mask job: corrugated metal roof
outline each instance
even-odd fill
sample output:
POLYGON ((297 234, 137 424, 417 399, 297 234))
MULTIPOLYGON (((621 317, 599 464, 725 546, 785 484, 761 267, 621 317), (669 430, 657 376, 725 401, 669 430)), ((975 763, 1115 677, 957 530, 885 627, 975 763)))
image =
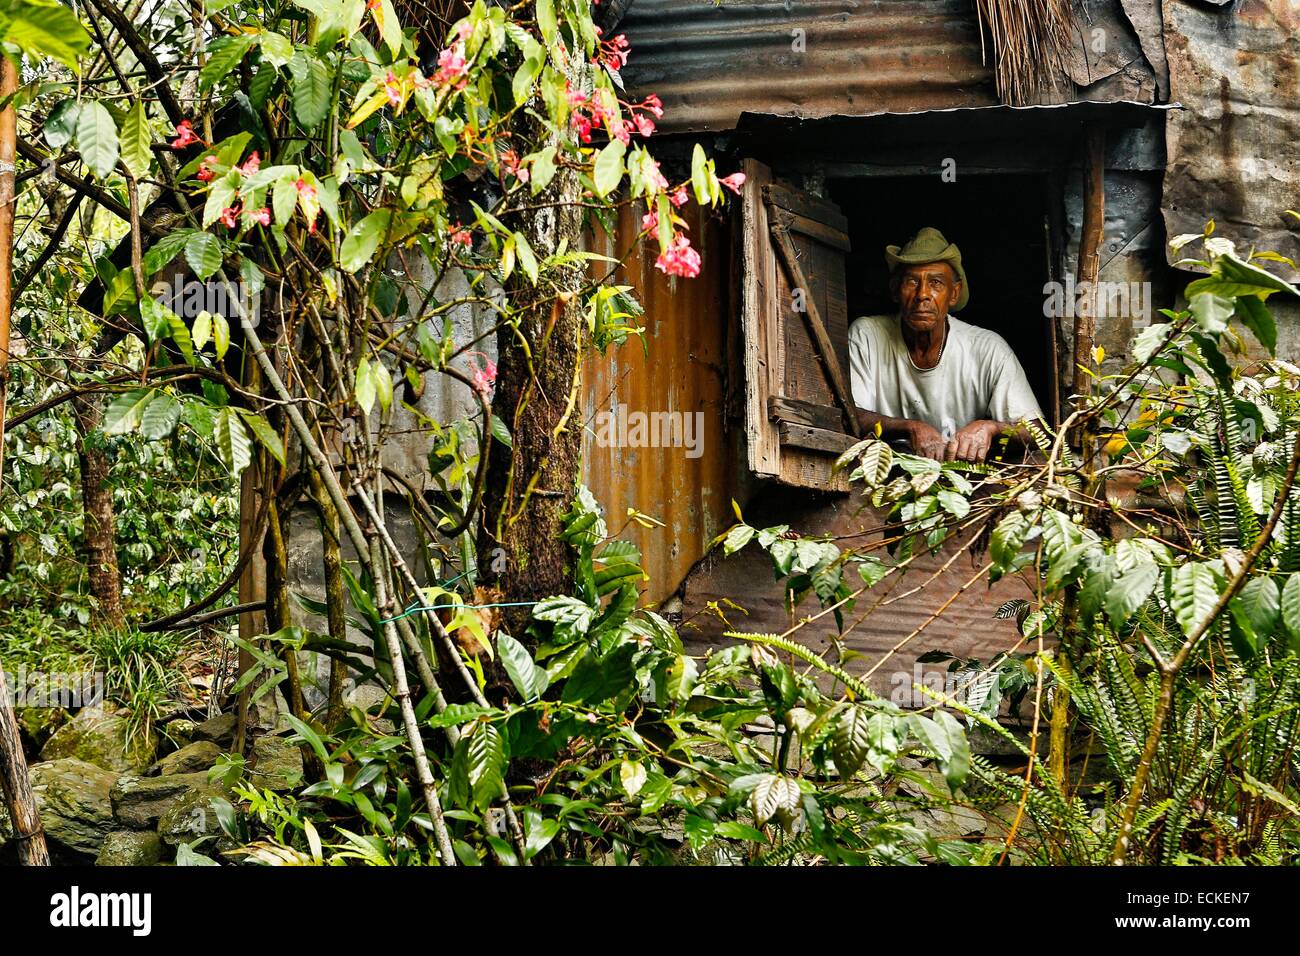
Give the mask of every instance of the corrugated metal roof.
POLYGON ((633 96, 658 93, 667 110, 660 128, 666 132, 733 129, 745 108, 809 117, 849 113, 904 112, 960 106, 992 105, 997 102, 990 70, 981 62, 980 36, 974 11, 968 0, 803 0, 715 4, 705 0, 635 0, 617 28, 628 36, 633 51, 623 78, 633 96))

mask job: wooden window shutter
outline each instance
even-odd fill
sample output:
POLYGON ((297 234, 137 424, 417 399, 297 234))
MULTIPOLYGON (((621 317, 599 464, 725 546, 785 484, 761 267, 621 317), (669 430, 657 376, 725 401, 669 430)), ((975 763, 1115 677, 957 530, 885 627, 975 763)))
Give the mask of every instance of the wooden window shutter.
POLYGON ((795 487, 844 491, 849 488, 843 474, 831 475, 835 458, 857 440, 848 366, 845 254, 849 249, 846 219, 834 204, 773 180, 770 168, 754 160, 746 160, 742 220, 742 331, 745 383, 745 425, 750 471, 795 487))

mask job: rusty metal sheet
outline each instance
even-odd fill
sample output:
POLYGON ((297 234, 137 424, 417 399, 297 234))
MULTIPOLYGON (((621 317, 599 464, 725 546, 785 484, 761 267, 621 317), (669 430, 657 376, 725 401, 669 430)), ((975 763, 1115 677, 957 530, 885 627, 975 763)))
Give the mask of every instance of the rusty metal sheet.
MULTIPOLYGON (((693 279, 668 278, 654 268, 655 243, 637 243, 615 280, 632 286, 644 309, 645 347, 632 337, 622 346, 611 346, 603 357, 593 352, 585 369, 581 411, 584 425, 584 480, 606 509, 610 531, 638 544, 649 579, 644 599, 657 602, 674 592, 713 538, 731 522, 732 485, 737 467, 724 406, 727 371, 726 336, 730 320, 730 248, 728 224, 691 204, 682 210, 694 246, 702 253, 703 270, 693 279), (675 433, 658 427, 658 444, 651 444, 654 428, 636 431, 638 416, 668 415, 692 430, 675 433), (663 527, 646 528, 626 519, 630 507, 662 521, 663 527)), ((589 239, 588 249, 622 258, 635 238, 643 208, 621 208, 615 237, 599 233, 589 239)))
MULTIPOLYGON (((1219 233, 1257 249, 1275 251, 1294 259, 1300 254, 1300 222, 1283 212, 1300 204, 1300 6, 1293 0, 1247 0, 1222 8, 1210 8, 1190 0, 1165 0, 1163 10, 1172 97, 1187 108, 1167 114, 1166 129, 1168 156, 1162 210, 1168 236, 1201 231, 1207 220, 1215 219, 1219 233)), ((1283 265, 1270 264, 1290 278, 1297 276, 1283 265)))
POLYGON ((742 110, 753 109, 805 117, 847 113, 903 112, 955 106, 991 105, 997 102, 990 69, 983 64, 977 20, 969 0, 806 0, 713 3, 708 0, 634 0, 618 26, 631 42, 631 56, 623 75, 631 95, 659 94, 666 110, 661 127, 666 132, 733 129, 742 110))

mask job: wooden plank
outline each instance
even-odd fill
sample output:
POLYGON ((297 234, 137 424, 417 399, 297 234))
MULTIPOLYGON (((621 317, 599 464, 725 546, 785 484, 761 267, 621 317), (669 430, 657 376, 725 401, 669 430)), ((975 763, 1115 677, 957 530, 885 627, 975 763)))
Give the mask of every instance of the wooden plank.
POLYGON ((808 426, 826 430, 844 432, 844 416, 839 408, 782 396, 771 396, 769 400, 769 416, 775 421, 808 426))
POLYGON ((765 198, 782 209, 817 222, 847 237, 848 219, 834 204, 780 183, 772 182, 764 190, 765 198))
POLYGON ((785 344, 781 341, 779 315, 775 304, 777 269, 768 232, 768 208, 763 197, 763 187, 771 181, 771 169, 756 160, 746 158, 741 166, 747 177, 742 197, 742 254, 741 323, 745 389, 744 416, 747 462, 752 473, 760 477, 778 477, 781 472, 779 434, 768 416, 768 398, 780 393, 785 344))
POLYGON ((781 422, 779 426, 780 438, 782 445, 830 454, 839 455, 856 443, 857 439, 840 431, 834 431, 796 423, 781 422))
MULTIPOLYGON (((849 421, 852 434, 860 434, 858 421, 848 385, 835 348, 822 321, 814 296, 810 294, 805 297, 806 308, 802 315, 819 353, 820 358, 837 400, 843 409, 849 421)), ((787 229, 781 223, 771 222, 769 226, 778 258, 785 269, 793 287, 809 290, 813 288, 804 276, 787 229)))
POLYGON ((821 222, 777 207, 779 220, 792 231, 809 237, 825 245, 843 252, 851 252, 851 243, 848 235, 821 222))

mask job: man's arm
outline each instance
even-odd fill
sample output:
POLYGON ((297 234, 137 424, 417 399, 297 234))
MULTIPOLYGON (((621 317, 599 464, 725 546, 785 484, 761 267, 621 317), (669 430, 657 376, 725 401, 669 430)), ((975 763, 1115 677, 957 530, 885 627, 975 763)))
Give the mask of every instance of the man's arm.
POLYGON ((886 440, 902 438, 908 441, 914 453, 938 460, 943 460, 945 455, 945 444, 941 435, 934 427, 924 422, 902 418, 893 418, 860 408, 856 410, 863 434, 875 434, 876 426, 880 426, 881 437, 886 440))

